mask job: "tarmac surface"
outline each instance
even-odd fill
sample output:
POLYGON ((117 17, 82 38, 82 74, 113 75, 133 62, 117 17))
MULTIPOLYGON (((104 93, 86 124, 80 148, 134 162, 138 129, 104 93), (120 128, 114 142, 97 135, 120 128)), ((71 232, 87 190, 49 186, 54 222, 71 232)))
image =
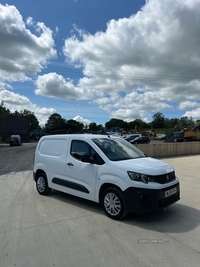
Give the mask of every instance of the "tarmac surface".
POLYGON ((48 267, 52 266, 63 267, 127 267, 131 266, 142 267, 169 267, 173 266, 182 267, 200 267, 200 155, 161 159, 173 166, 180 180, 181 192, 181 200, 163 211, 149 214, 139 215, 132 214, 121 221, 115 221, 107 217, 98 204, 55 191, 48 196, 42 196, 37 193, 32 176, 32 168, 35 144, 25 144, 21 147, 0 146, 0 267, 48 267))

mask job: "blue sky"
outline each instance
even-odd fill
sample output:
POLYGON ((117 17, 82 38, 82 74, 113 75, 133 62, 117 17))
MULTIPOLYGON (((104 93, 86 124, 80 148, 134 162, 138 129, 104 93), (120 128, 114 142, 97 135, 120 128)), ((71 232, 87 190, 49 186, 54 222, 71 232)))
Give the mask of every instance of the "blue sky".
POLYGON ((27 109, 33 111, 42 126, 44 125, 51 114, 56 112, 66 119, 73 119, 85 123, 95 122, 101 125, 115 117, 129 122, 139 118, 146 121, 151 121, 153 113, 160 112, 167 118, 179 118, 183 116, 193 117, 195 120, 200 119, 200 83, 199 79, 200 55, 200 0, 151 0, 147 1, 137 0, 59 0, 55 1, 47 0, 24 1, 20 0, 0 1, 0 101, 4 101, 4 105, 12 111, 27 109))

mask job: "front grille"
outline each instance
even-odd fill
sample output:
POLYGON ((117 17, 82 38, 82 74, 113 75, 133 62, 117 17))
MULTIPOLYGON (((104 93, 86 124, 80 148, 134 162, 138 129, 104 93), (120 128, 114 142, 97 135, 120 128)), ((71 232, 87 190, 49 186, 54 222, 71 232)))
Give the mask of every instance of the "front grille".
POLYGON ((150 180, 160 184, 164 184, 172 181, 175 180, 175 173, 173 170, 173 172, 166 174, 155 176, 149 176, 150 180))

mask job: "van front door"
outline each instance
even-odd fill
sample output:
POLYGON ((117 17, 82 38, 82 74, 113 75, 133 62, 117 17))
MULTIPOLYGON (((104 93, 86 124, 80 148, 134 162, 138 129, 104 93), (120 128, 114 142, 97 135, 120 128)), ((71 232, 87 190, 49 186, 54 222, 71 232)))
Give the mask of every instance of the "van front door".
POLYGON ((95 151, 87 142, 79 140, 72 140, 71 143, 70 152, 67 157, 66 164, 66 180, 65 185, 67 188, 68 193, 85 198, 90 200, 94 200, 95 198, 95 193, 97 176, 98 166, 97 164, 93 164, 84 162, 81 161, 81 157, 84 155, 93 155, 96 153, 95 151))

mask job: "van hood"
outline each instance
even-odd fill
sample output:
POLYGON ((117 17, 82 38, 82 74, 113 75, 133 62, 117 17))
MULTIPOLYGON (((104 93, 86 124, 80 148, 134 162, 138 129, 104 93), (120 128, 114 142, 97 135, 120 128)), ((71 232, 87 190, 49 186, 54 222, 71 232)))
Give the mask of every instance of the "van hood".
POLYGON ((110 163, 113 167, 118 169, 127 171, 131 171, 148 175, 159 175, 169 173, 173 171, 174 171, 173 167, 166 163, 160 160, 155 159, 150 157, 146 157, 142 158, 139 158, 127 160, 119 161, 110 161, 110 163))

